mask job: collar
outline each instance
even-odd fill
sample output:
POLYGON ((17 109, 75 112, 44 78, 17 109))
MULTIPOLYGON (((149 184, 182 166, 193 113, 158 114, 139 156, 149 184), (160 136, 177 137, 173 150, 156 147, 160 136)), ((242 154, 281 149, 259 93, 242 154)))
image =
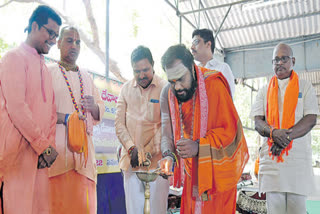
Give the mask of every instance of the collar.
POLYGON ((23 42, 20 46, 29 53, 30 53, 36 56, 40 56, 40 58, 44 59, 44 57, 41 53, 41 55, 39 55, 36 49, 27 44, 28 43, 23 42))
POLYGON ((217 60, 214 58, 213 58, 207 62, 205 66, 206 67, 208 67, 208 65, 211 66, 215 66, 217 64, 217 60))
MULTIPOLYGON (((153 86, 158 87, 159 83, 159 78, 155 73, 152 80, 152 81, 148 87, 144 89, 150 88, 149 87, 152 85, 155 85, 153 86)), ((143 88, 139 85, 138 85, 136 80, 135 79, 134 77, 133 82, 133 87, 137 87, 139 86, 143 89, 145 88, 143 88)))

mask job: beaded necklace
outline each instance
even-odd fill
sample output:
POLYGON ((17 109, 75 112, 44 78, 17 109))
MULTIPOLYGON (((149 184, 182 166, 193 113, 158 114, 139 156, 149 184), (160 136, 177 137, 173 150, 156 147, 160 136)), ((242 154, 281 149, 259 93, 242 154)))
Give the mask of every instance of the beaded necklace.
MULTIPOLYGON (((182 103, 179 103, 179 108, 180 124, 181 124, 180 127, 181 127, 180 134, 180 139, 184 138, 183 130, 183 126, 182 111, 182 103)), ((190 135, 190 139, 193 140, 193 134, 194 118, 195 102, 195 94, 194 92, 193 98, 193 102, 192 117, 192 121, 190 135)))
MULTIPOLYGON (((70 95, 74 106, 77 112, 80 113, 78 106, 75 100, 75 98, 72 91, 71 87, 65 72, 60 62, 59 63, 59 67, 64 78, 66 83, 69 90, 70 95)), ((81 100, 85 99, 84 98, 84 94, 83 83, 82 77, 79 70, 79 68, 77 65, 77 71, 80 82, 80 90, 81 100)), ((84 109, 82 105, 81 106, 81 110, 83 115, 85 115, 84 109)))

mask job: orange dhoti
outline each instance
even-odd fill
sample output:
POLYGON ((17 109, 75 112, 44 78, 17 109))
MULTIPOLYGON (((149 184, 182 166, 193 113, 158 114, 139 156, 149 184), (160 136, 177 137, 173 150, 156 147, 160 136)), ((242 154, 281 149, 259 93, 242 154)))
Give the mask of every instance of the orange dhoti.
MULTIPOLYGON (((237 189, 238 188, 234 187, 232 189, 219 193, 219 192, 212 194, 208 194, 208 201, 202 202, 201 205, 201 213, 204 214, 231 214, 235 213, 236 209, 236 199, 237 189)), ((194 214, 195 212, 195 208, 196 200, 194 196, 193 198, 192 191, 192 183, 191 178, 187 175, 185 175, 184 185, 183 190, 181 202, 181 213, 186 214, 194 214)))
POLYGON ((49 181, 50 185, 50 213, 55 214, 96 214, 97 210, 96 195, 96 184, 95 182, 80 174, 73 170, 58 176, 51 177, 49 181))

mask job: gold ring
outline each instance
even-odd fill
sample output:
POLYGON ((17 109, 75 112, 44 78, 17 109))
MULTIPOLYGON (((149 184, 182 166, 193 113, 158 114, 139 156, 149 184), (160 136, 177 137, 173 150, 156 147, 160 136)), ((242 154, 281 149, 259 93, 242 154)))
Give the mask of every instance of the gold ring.
POLYGON ((291 140, 288 134, 287 138, 290 142, 291 140))
POLYGON ((51 154, 51 148, 47 148, 45 152, 46 154, 46 155, 50 156, 51 154))

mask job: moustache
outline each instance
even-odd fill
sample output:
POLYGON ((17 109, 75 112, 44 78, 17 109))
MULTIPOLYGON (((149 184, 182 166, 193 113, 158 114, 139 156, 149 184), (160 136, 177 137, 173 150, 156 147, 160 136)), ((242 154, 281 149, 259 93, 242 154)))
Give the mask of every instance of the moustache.
POLYGON ((282 69, 286 69, 282 66, 277 66, 276 69, 277 70, 282 69))
POLYGON ((141 78, 137 79, 140 81, 144 80, 148 80, 148 78, 146 77, 142 78, 141 80, 141 78))
POLYGON ((179 90, 175 90, 176 93, 185 92, 189 91, 185 89, 181 89, 179 90))

